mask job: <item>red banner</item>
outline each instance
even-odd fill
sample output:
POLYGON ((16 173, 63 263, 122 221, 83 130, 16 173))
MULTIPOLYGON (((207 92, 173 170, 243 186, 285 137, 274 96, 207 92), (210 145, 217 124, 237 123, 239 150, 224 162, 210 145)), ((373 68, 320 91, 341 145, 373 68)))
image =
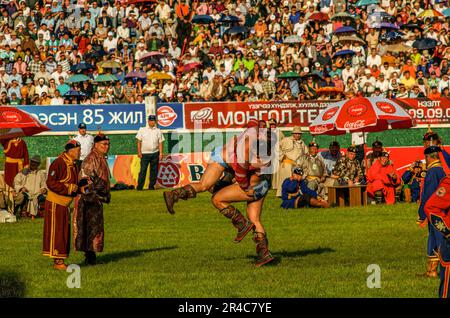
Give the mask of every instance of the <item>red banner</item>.
MULTIPOLYGON (((253 118, 267 120, 274 117, 280 125, 284 127, 291 127, 295 126, 308 127, 322 109, 327 107, 334 101, 315 101, 269 101, 247 102, 219 102, 197 103, 188 103, 184 104, 184 117, 186 129, 194 129, 195 126, 200 129, 214 128, 216 129, 235 128, 244 128, 249 119, 253 118)), ((450 124, 450 98, 441 98, 436 100, 422 99, 397 99, 395 101, 405 108, 421 127, 430 124, 450 124)))
POLYGON ((431 100, 429 99, 398 99, 396 100, 402 107, 408 111, 412 118, 416 120, 417 125, 431 125, 450 124, 450 98, 440 98, 431 100))
POLYGON ((294 101, 290 102, 286 101, 262 101, 258 102, 241 102, 187 103, 185 105, 185 129, 194 129, 194 125, 201 129, 214 128, 222 129, 229 128, 244 128, 250 118, 254 118, 266 120, 270 118, 274 118, 284 127, 301 126, 308 127, 310 123, 321 111, 329 105, 330 101, 308 101, 300 102, 294 101))

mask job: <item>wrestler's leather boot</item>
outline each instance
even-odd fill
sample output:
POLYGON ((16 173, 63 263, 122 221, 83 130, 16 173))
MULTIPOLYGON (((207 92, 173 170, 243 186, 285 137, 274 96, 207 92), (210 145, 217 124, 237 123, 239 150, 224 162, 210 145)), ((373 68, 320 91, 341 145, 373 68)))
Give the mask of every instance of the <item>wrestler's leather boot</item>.
POLYGON ((234 227, 236 227, 238 231, 237 235, 234 240, 235 243, 239 243, 250 231, 254 229, 255 225, 248 220, 243 216, 241 212, 234 207, 230 205, 230 206, 225 208, 221 210, 220 211, 221 214, 230 219, 234 227))
POLYGON ((254 232, 253 240, 256 244, 256 248, 257 258, 255 265, 256 267, 260 267, 274 260, 268 248, 268 241, 265 233, 258 232, 254 232))
POLYGON ((63 259, 57 258, 55 258, 54 261, 54 269, 60 270, 64 270, 64 272, 67 268, 67 265, 65 264, 63 259))
POLYGON ((196 196, 196 192, 194 188, 190 185, 186 185, 186 186, 169 191, 166 191, 163 193, 166 204, 167 209, 170 214, 175 214, 173 207, 176 202, 178 202, 179 199, 186 200, 190 198, 195 198, 196 196))

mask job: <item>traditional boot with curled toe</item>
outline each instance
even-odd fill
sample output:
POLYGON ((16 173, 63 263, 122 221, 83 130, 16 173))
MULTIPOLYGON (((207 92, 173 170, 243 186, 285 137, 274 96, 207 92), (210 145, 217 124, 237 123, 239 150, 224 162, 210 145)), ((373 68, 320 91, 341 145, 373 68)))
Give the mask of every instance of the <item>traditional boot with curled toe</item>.
POLYGON ((434 257, 429 257, 427 261, 427 269, 425 273, 422 273, 416 275, 418 276, 433 278, 438 277, 437 269, 439 264, 439 259, 434 257))
POLYGON ((175 214, 175 212, 173 208, 174 204, 180 199, 185 200, 196 197, 196 192, 194 188, 190 185, 186 185, 186 186, 169 191, 166 191, 163 193, 167 209, 170 214, 175 214))
POLYGON ((274 260, 268 248, 268 241, 265 233, 258 232, 254 232, 253 240, 256 244, 256 248, 257 258, 255 265, 256 267, 260 267, 274 260))
POLYGON ((67 266, 64 262, 64 259, 56 258, 54 260, 54 269, 60 270, 64 270, 64 272, 67 268, 67 266))
POLYGON ((250 231, 254 229, 254 224, 252 223, 243 216, 241 212, 234 207, 230 205, 230 206, 225 208, 220 211, 221 214, 230 219, 233 225, 238 231, 237 235, 234 240, 235 243, 239 243, 250 231))

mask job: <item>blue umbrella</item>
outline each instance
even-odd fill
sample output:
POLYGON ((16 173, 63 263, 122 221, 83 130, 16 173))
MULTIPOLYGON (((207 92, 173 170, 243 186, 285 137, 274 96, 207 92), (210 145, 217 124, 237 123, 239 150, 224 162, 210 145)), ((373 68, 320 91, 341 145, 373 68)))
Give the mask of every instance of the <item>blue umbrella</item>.
POLYGON ((355 33, 356 31, 353 27, 345 26, 339 28, 333 33, 337 34, 344 33, 353 33, 351 32, 355 33))
POLYGON ((248 31, 247 27, 243 26, 235 26, 226 30, 225 33, 232 34, 236 34, 247 33, 248 31))
POLYGON ((337 52, 332 56, 334 57, 346 55, 353 55, 356 53, 352 50, 341 50, 337 52))
POLYGON ((394 29, 398 30, 399 28, 398 26, 392 23, 386 22, 376 22, 371 25, 372 28, 379 29, 385 28, 386 29, 394 29))
POLYGON ((93 69, 96 67, 91 64, 87 63, 78 63, 80 64, 76 64, 72 66, 71 66, 70 70, 75 73, 86 70, 93 69))
POLYGON ((63 95, 63 96, 68 97, 79 97, 88 96, 84 93, 79 91, 74 90, 70 90, 63 95))
POLYGON ((240 19, 236 16, 230 15, 228 16, 222 16, 218 21, 218 22, 223 23, 235 23, 240 22, 240 19))
POLYGON ((393 18, 392 17, 392 16, 385 12, 380 11, 370 14, 367 20, 371 22, 379 22, 388 21, 393 18))
POLYGON ((373 4, 378 4, 379 2, 379 0, 359 0, 356 4, 357 7, 366 6, 373 4))
POLYGON ((443 12, 442 12, 445 17, 450 17, 450 8, 445 9, 443 12))
POLYGON ((399 31, 389 31, 388 33, 381 35, 381 39, 383 39, 387 41, 395 40, 399 39, 406 34, 399 31))
POLYGON ((438 42, 434 39, 430 38, 422 38, 417 40, 413 43, 412 47, 421 50, 432 49, 436 47, 437 43, 438 42))
POLYGON ((192 20, 191 22, 195 24, 207 24, 214 23, 215 21, 211 16, 207 15, 195 15, 192 20))

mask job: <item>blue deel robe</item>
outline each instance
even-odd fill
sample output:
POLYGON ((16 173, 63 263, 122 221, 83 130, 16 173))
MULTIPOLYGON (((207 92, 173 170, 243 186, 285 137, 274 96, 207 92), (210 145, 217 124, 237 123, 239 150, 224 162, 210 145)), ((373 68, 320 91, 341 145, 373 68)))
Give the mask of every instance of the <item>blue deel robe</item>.
POLYGON ((303 195, 306 194, 316 199, 318 195, 317 192, 308 188, 304 179, 299 182, 296 180, 292 180, 288 178, 283 181, 282 186, 282 202, 281 207, 286 209, 290 209, 297 208, 296 202, 301 200, 303 195))

